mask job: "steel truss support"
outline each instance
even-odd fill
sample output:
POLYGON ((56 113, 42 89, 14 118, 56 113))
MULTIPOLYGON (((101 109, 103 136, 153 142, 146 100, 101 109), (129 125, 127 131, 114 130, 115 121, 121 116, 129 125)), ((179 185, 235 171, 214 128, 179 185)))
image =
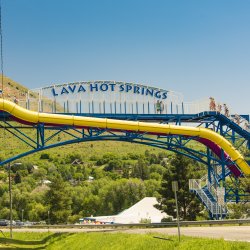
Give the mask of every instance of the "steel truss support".
POLYGON ((250 150, 250 133, 244 130, 238 125, 228 118, 224 117, 226 116, 219 115, 219 117, 223 117, 223 119, 218 119, 218 115, 213 116, 215 117, 209 117, 209 121, 205 120, 200 121, 200 126, 204 124, 206 128, 209 128, 220 134, 228 140, 238 149, 242 147, 246 147, 250 150))
MULTIPOLYGON (((4 127, 7 131, 30 147, 30 150, 18 155, 0 162, 0 165, 2 165, 30 154, 47 149, 70 144, 91 141, 106 140, 125 141, 157 147, 179 153, 207 165, 206 157, 206 153, 193 149, 188 147, 188 143, 196 138, 187 138, 184 136, 178 136, 174 135, 168 136, 157 136, 149 135, 146 133, 143 134, 127 132, 128 131, 118 132, 111 131, 104 129, 79 129, 71 127, 46 127, 42 124, 38 124, 37 126, 17 128, 13 126, 4 127), (36 130, 36 139, 25 133, 25 129, 31 129, 36 130), (68 137, 63 141, 55 141, 56 136, 60 135, 64 134, 68 137)), ((221 160, 212 156, 210 157, 219 164, 221 164, 221 160)))
MULTIPOLYGON (((235 177, 230 172, 225 163, 225 157, 224 152, 225 151, 221 150, 221 164, 209 160, 208 165, 208 180, 210 184, 216 189, 218 187, 225 187, 225 201, 235 202, 237 203, 241 201, 250 201, 250 194, 245 192, 240 186, 240 179, 235 177), (229 178, 226 179, 227 175, 229 178)), ((210 121, 205 121, 205 127, 211 129, 220 134, 232 143, 237 149, 241 149, 243 147, 250 149, 250 140, 249 133, 245 131, 242 131, 242 128, 229 119, 223 116, 222 115, 223 119, 218 119, 217 115, 215 115, 213 120, 210 116, 210 121), (244 134, 244 136, 241 135, 244 134)), ((210 158, 208 154, 212 154, 209 149, 207 149, 208 159, 210 158)))
MULTIPOLYGON (((220 159, 212 153, 210 149, 204 147, 204 151, 197 150, 189 146, 191 142, 197 139, 196 137, 190 137, 175 135, 161 136, 136 133, 125 131, 116 132, 105 129, 90 128, 88 129, 77 128, 65 126, 44 126, 44 124, 39 124, 35 126, 14 126, 11 122, 3 121, 0 127, 13 136, 28 146, 28 150, 20 154, 4 160, 0 164, 3 165, 31 154, 44 150, 56 147, 75 143, 95 141, 105 140, 131 142, 155 147, 181 154, 197 161, 207 166, 208 170, 207 180, 215 189, 221 186, 225 187, 225 201, 233 201, 238 202, 247 198, 245 193, 239 190, 239 179, 234 177, 226 165, 228 164, 227 159, 225 159, 223 149, 221 152, 221 159, 220 159), (230 181, 230 185, 226 182, 226 177, 229 177, 230 181), (37 133, 26 133, 27 130, 35 131, 37 133), (63 141, 61 135, 65 135, 63 141)), ((215 130, 220 132, 224 136, 231 136, 236 144, 239 139, 234 133, 233 137, 229 129, 222 124, 214 120, 206 123, 206 127, 210 128, 212 126, 215 130)))

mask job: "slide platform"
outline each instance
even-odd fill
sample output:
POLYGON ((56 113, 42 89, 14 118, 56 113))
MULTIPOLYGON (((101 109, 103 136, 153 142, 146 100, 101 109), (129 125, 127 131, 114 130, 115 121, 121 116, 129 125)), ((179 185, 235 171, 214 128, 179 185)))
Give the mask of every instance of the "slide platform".
MULTIPOLYGON (((68 115, 57 114, 36 112, 25 109, 10 101, 2 99, 0 99, 0 110, 4 111, 8 113, 20 122, 26 124, 37 124, 41 123, 48 126, 52 125, 61 126, 72 126, 80 128, 98 128, 119 131, 128 131, 138 133, 144 133, 162 135, 181 135, 189 137, 198 137, 197 141, 199 141, 217 152, 221 148, 226 152, 225 156, 236 164, 243 174, 250 175, 250 167, 240 152, 233 147, 233 145, 222 136, 215 132, 209 129, 199 127, 179 126, 175 125, 151 123, 147 122, 127 121, 103 118, 97 118, 68 115)), ((236 175, 236 169, 231 171, 236 175)))

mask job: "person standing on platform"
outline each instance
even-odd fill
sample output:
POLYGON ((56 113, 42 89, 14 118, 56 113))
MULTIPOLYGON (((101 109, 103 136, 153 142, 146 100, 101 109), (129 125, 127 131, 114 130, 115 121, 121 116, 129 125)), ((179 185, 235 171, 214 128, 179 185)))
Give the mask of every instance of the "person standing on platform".
POLYGON ((222 111, 222 105, 219 103, 218 102, 217 108, 217 112, 221 113, 222 111))
POLYGON ((161 113, 161 104, 159 100, 157 100, 156 106, 156 110, 157 114, 160 113, 161 113))
POLYGON ((244 124, 244 129, 248 131, 249 131, 250 127, 250 123, 247 121, 245 121, 244 124))
POLYGON ((216 106, 215 99, 212 97, 208 98, 210 99, 210 102, 209 107, 210 111, 216 111, 216 106))
POLYGON ((240 125, 241 121, 241 117, 239 115, 235 114, 234 120, 235 118, 235 123, 238 125, 240 125))
POLYGON ((162 101, 160 101, 160 113, 161 115, 164 109, 164 105, 162 101))
POLYGON ((224 108, 224 113, 226 117, 229 117, 229 109, 226 104, 223 104, 224 108))

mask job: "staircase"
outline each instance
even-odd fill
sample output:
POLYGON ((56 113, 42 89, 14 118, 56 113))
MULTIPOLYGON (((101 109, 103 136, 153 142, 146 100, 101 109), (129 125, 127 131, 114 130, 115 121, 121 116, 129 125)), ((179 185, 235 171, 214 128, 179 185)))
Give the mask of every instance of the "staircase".
POLYGON ((211 191, 209 191, 207 186, 204 186, 202 189, 207 197, 209 197, 207 198, 213 202, 216 202, 216 200, 214 196, 209 192, 211 191))
POLYGON ((194 192, 208 210, 211 218, 214 219, 224 218, 227 214, 227 210, 225 205, 224 202, 224 194, 223 197, 218 197, 218 193, 219 189, 217 190, 207 182, 207 184, 202 187, 202 183, 204 179, 204 178, 201 179, 190 179, 189 182, 189 188, 191 192, 194 192))

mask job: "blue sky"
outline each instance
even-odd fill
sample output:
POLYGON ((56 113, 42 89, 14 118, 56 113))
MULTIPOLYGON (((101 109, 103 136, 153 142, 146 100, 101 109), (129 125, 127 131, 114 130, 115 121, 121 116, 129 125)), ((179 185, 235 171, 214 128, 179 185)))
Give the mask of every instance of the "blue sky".
POLYGON ((2 0, 4 64, 4 71, 6 75, 30 88, 34 88, 56 83, 89 80, 114 80, 129 81, 148 84, 175 91, 182 92, 186 101, 190 101, 212 96, 221 101, 226 103, 239 113, 250 113, 250 1, 244 0, 122 0, 2 0))

